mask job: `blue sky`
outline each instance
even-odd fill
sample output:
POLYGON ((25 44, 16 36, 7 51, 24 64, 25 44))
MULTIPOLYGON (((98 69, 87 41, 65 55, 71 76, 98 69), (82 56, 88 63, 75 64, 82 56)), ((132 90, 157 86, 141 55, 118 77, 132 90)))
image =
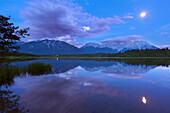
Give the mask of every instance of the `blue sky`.
POLYGON ((48 38, 57 39, 65 41, 74 45, 81 45, 87 42, 101 42, 102 40, 128 36, 140 36, 143 38, 139 39, 138 38, 135 40, 142 40, 158 46, 161 45, 170 45, 170 0, 107 0, 109 1, 101 0, 70 0, 68 3, 64 0, 60 1, 61 5, 53 0, 1 0, 0 3, 0 14, 7 16, 11 15, 12 19, 10 20, 21 27, 28 27, 32 28, 31 35, 31 39, 30 37, 24 40, 34 40, 48 38), (56 9, 52 9, 48 11, 49 7, 54 7, 50 5, 44 7, 38 4, 49 4, 47 3, 55 4, 56 9), (143 18, 139 17, 141 12, 146 12, 146 16, 143 18), (53 25, 52 22, 55 24, 56 20, 60 20, 58 24, 53 25), (45 25, 47 21, 51 27, 49 28, 45 25), (31 5, 27 3, 31 1, 35 5, 31 5), (41 12, 42 15, 34 12, 41 12), (44 28, 40 28, 40 25, 44 26, 44 28), (60 25, 66 26, 68 27, 60 27, 60 25), (38 32, 43 33, 38 36, 38 32), (90 28, 85 30, 83 27, 90 28), (88 14, 87 20, 86 18, 86 14, 88 14), (64 14, 66 17, 62 18, 64 14), (43 16, 47 14, 49 16, 43 16), (71 28, 71 31, 67 30, 71 28), (67 10, 66 14, 64 11, 67 10), (43 8, 40 10, 38 9, 43 8), (130 18, 124 18, 129 17, 130 18))

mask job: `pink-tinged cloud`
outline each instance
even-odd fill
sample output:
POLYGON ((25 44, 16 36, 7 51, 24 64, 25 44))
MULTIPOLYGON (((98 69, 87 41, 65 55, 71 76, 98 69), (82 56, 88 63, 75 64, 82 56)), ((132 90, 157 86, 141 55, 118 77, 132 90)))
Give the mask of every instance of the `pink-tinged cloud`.
POLYGON ((168 35, 168 32, 161 32, 160 35, 168 35))
POLYGON ((124 16, 124 18, 131 19, 133 19, 133 16, 127 15, 128 16, 124 16))
POLYGON ((117 16, 105 18, 99 18, 85 12, 84 12, 82 7, 74 3, 62 0, 35 0, 32 2, 28 2, 29 7, 27 7, 22 11, 21 12, 21 16, 25 19, 25 23, 32 28, 30 30, 31 37, 38 39, 47 37, 50 38, 54 38, 63 36, 78 37, 89 37, 94 35, 105 31, 110 29, 109 24, 120 24, 125 22, 121 19, 121 18, 117 16), (83 30, 84 25, 85 26, 91 28, 88 30, 83 30))
POLYGON ((170 30, 170 23, 168 24, 167 24, 161 27, 161 30, 170 30))
POLYGON ((134 17, 133 18, 132 13, 130 13, 126 14, 123 18, 128 19, 133 19, 134 17))
POLYGON ((117 43, 123 43, 137 40, 142 39, 142 36, 140 35, 131 35, 129 36, 122 36, 108 39, 102 41, 102 43, 112 43, 110 42, 114 43, 112 42, 117 43))
POLYGON ((156 47, 161 48, 170 48, 170 45, 159 45, 156 47))

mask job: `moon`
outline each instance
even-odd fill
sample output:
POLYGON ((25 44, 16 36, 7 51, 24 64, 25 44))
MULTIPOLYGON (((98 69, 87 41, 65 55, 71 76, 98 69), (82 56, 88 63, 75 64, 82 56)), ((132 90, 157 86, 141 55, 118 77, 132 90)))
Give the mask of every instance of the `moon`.
POLYGON ((144 18, 146 16, 146 12, 141 12, 140 15, 140 17, 144 18))

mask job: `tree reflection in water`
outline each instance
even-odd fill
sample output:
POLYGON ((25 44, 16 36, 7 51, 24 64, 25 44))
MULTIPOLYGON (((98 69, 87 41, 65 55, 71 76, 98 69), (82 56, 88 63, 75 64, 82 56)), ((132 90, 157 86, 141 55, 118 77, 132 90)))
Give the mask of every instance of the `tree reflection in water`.
POLYGON ((0 90, 0 106, 1 104, 0 108, 0 112, 3 113, 22 113, 29 112, 29 110, 27 110, 20 106, 19 99, 20 101, 20 96, 16 95, 13 94, 13 91, 7 90, 0 90))
POLYGON ((20 76, 21 74, 25 75, 27 73, 31 75, 41 75, 50 73, 52 69, 52 66, 48 64, 49 65, 47 65, 43 63, 34 63, 30 64, 26 67, 19 67, 7 65, 0 67, 0 99, 0 112, 5 113, 21 113, 30 112, 21 106, 19 102, 20 100, 20 96, 18 95, 13 94, 13 91, 10 91, 9 88, 11 86, 14 84, 14 79, 16 76, 20 76), (7 86, 6 87, 3 91, 2 88, 3 86, 7 86))
POLYGON ((40 63, 38 62, 39 63, 34 63, 30 64, 26 67, 19 67, 7 65, 2 67, 0 67, 0 86, 3 85, 10 86, 14 84, 14 80, 13 82, 14 77, 19 76, 22 74, 25 75, 27 73, 31 75, 41 75, 50 73, 52 69, 52 66, 49 64, 40 63))

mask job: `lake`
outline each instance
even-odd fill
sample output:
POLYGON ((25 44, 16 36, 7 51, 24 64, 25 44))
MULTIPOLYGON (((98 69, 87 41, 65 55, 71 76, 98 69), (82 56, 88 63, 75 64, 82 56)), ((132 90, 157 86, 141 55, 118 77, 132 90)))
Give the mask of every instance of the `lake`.
POLYGON ((129 59, 66 59, 62 59, 37 59, 23 60, 5 61, 0 63, 0 112, 4 113, 11 112, 19 112, 42 113, 170 113, 170 69, 169 65, 170 59, 129 59))

